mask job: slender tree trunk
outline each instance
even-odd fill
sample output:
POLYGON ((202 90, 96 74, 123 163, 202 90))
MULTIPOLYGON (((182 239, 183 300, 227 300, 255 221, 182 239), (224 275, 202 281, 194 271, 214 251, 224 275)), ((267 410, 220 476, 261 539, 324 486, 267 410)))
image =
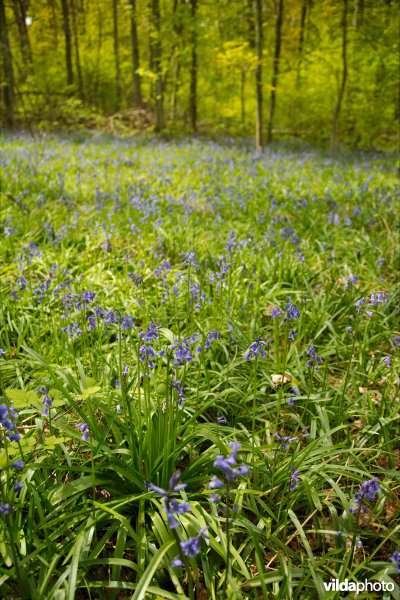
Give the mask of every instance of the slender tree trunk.
POLYGON ((18 27, 21 52, 25 66, 31 65, 32 60, 32 55, 29 37, 28 30, 26 22, 27 10, 27 4, 22 0, 13 0, 13 5, 12 3, 15 18, 18 27))
POLYGON ((190 79, 190 113, 191 127, 195 133, 197 130, 197 25, 196 20, 197 0, 190 0, 191 12, 191 56, 190 79))
POLYGON ((360 25, 363 19, 364 9, 364 0, 354 0, 353 26, 355 30, 356 29, 357 29, 359 25, 360 25))
POLYGON ((178 56, 175 63, 173 73, 172 89, 171 98, 171 119, 173 123, 175 123, 177 114, 177 97, 179 84, 180 70, 181 65, 180 64, 179 56, 178 56))
POLYGON ((262 4, 262 0, 255 0, 255 42, 257 58, 257 64, 255 72, 256 92, 256 134, 255 143, 257 151, 261 151, 263 146, 263 137, 262 133, 263 121, 263 97, 262 74, 263 52, 262 4))
POLYGON ((330 145, 330 149, 333 150, 336 144, 338 123, 341 110, 342 103, 344 96, 347 78, 347 22, 348 4, 348 0, 343 0, 343 6, 341 26, 342 28, 342 76, 336 105, 333 113, 332 126, 330 145))
POLYGON ((284 1, 278 0, 278 12, 276 24, 275 46, 273 66, 273 71, 271 83, 270 105, 269 112, 269 116, 267 132, 267 143, 271 143, 273 136, 273 124, 275 111, 277 91, 278 79, 279 75, 280 59, 281 52, 282 32, 284 1))
POLYGON ((139 43, 137 29, 137 13, 136 0, 130 0, 131 9, 130 16, 130 24, 132 55, 133 77, 133 102, 136 108, 142 107, 143 103, 141 87, 141 78, 138 72, 140 66, 139 43))
POLYGON ((47 0, 47 2, 49 9, 51 13, 52 28, 53 42, 55 48, 58 48, 58 33, 57 20, 55 2, 54 0, 47 0))
POLYGON ((117 111, 120 107, 121 99, 121 83, 120 68, 119 47, 118 24, 118 0, 112 0, 113 8, 113 38, 114 48, 115 70, 116 99, 116 105, 117 111))
POLYGON ((63 19, 63 28, 65 40, 66 63, 67 81, 67 85, 72 85, 74 80, 73 68, 72 63, 72 51, 71 36, 70 21, 68 0, 61 0, 63 19))
POLYGON ((14 110, 14 82, 12 58, 9 42, 5 6, 4 0, 0 0, 0 56, 2 69, 4 76, 1 87, 1 103, 4 108, 4 117, 1 113, 1 118, 9 128, 13 128, 15 123, 14 110))
POLYGON ((296 85, 298 88, 300 81, 300 77, 301 67, 303 55, 303 49, 305 36, 305 32, 306 20, 307 14, 308 0, 303 0, 301 9, 300 22, 300 28, 298 46, 298 55, 297 72, 296 85))
POLYGON ((183 28, 182 17, 185 0, 174 0, 173 9, 173 17, 174 43, 172 57, 171 61, 173 66, 172 71, 171 111, 171 119, 174 124, 177 117, 177 104, 178 92, 180 85, 181 61, 181 50, 180 46, 183 35, 183 28))
POLYGON ((159 0, 151 0, 151 10, 152 30, 150 34, 150 51, 152 68, 155 72, 156 77, 155 86, 155 130, 158 132, 164 129, 163 91, 161 56, 160 14, 160 9, 159 0))
POLYGON ((71 0, 72 23, 75 58, 76 70, 77 71, 78 83, 79 97, 84 101, 84 90, 82 73, 80 57, 79 44, 79 38, 77 20, 77 8, 75 2, 75 0, 71 0))

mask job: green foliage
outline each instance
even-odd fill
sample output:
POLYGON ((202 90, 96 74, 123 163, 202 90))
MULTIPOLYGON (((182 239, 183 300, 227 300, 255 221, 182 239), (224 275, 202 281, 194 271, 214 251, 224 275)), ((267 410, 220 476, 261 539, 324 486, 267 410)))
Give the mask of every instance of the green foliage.
MULTIPOLYGON (((176 0, 161 3, 160 33, 155 30, 149 1, 135 0, 139 63, 136 71, 140 79, 143 102, 139 107, 134 103, 131 27, 132 2, 119 0, 117 7, 118 50, 122 96, 120 104, 117 97, 115 45, 112 2, 68 0, 73 84, 67 85, 65 27, 60 3, 32 0, 27 3, 7 3, 6 12, 14 70, 17 120, 20 126, 50 129, 100 128, 110 132, 153 129, 157 74, 149 43, 160 37, 164 107, 167 132, 176 134, 189 129, 190 97, 193 51, 197 53, 196 71, 199 131, 204 134, 253 136, 255 116, 255 38, 253 5, 247 0, 223 0, 213 5, 199 0, 194 18, 188 1, 176 0), (26 6, 31 22, 25 29, 25 37, 18 25, 19 5, 26 6)), ((318 144, 326 144, 331 134, 332 118, 341 79, 342 2, 323 0, 316 3, 300 0, 285 0, 277 107, 274 125, 274 137, 284 139, 306 139, 318 144)), ((398 141, 399 95, 399 17, 396 1, 348 2, 348 76, 339 125, 339 139, 350 146, 383 149, 394 148, 398 141)), ((263 4, 264 55, 263 62, 264 114, 267 116, 275 39, 276 3, 266 0, 263 4)))

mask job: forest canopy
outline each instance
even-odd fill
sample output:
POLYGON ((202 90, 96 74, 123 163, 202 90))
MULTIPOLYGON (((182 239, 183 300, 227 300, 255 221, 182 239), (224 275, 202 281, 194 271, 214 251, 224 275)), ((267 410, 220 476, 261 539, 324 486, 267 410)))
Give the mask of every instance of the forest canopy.
POLYGON ((98 127, 114 131, 153 130, 173 133, 195 131, 209 135, 253 136, 257 129, 255 144, 259 147, 274 139, 299 138, 333 146, 340 142, 357 147, 392 148, 398 141, 399 95, 398 2, 388 0, 171 0, 0 0, 1 72, 1 127, 63 128, 98 127))

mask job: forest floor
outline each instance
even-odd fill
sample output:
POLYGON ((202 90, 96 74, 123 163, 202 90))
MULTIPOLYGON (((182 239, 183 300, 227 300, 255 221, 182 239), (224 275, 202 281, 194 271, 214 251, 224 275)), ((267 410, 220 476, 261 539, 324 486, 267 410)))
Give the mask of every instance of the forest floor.
POLYGON ((343 598, 343 592, 326 589, 331 580, 376 584, 368 598, 399 597, 399 492, 399 388, 398 183, 394 158, 383 155, 328 157, 313 150, 295 151, 283 146, 259 154, 235 144, 186 139, 176 142, 94 135, 30 137, 20 134, 1 137, 0 402, 0 585, 5 598, 59 599, 88 598, 244 599, 343 598))

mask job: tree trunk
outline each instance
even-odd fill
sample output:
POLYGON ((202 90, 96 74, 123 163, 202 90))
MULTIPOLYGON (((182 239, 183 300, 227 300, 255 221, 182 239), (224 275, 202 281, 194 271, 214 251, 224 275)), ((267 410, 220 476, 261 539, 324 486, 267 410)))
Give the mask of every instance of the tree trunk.
POLYGON ((130 16, 130 23, 132 54, 133 76, 133 102, 136 108, 142 107, 143 103, 141 87, 141 78, 138 72, 140 65, 139 44, 137 30, 137 15, 136 0, 130 0, 131 9, 130 16))
POLYGON ((189 103, 190 107, 190 111, 191 128, 195 133, 197 130, 197 26, 196 22, 197 0, 190 0, 191 14, 191 56, 190 79, 190 99, 189 103))
POLYGON ((121 99, 121 84, 120 67, 119 48, 118 25, 118 0, 112 0, 113 4, 113 38, 114 50, 115 68, 116 102, 116 107, 117 111, 120 107, 121 99))
POLYGON ((51 12, 52 31, 53 37, 53 43, 55 48, 57 49, 58 45, 58 31, 57 22, 56 9, 54 0, 47 0, 48 7, 51 12))
POLYGON ((307 11, 309 0, 303 0, 301 11, 300 22, 300 27, 298 47, 298 59, 297 68, 296 87, 299 87, 300 83, 301 68, 303 55, 303 51, 305 35, 306 25, 307 11))
POLYGON ((62 7, 63 21, 63 28, 65 40, 66 63, 67 81, 67 85, 72 85, 74 80, 73 68, 72 63, 72 54, 71 35, 70 24, 69 9, 68 0, 61 0, 62 7))
POLYGON ((336 105, 334 110, 332 122, 332 128, 330 146, 331 151, 334 150, 336 144, 338 123, 347 80, 347 22, 348 4, 348 0, 343 0, 343 6, 341 26, 342 28, 342 76, 336 105))
POLYGON ((77 22, 77 11, 75 1, 71 0, 72 23, 75 58, 76 69, 77 73, 79 94, 81 100, 84 100, 84 92, 82 72, 81 66, 79 46, 79 38, 77 22))
POLYGON ((354 0, 353 26, 356 31, 358 27, 361 23, 363 19, 364 9, 364 0, 354 0))
POLYGON ((164 127, 163 93, 162 69, 161 60, 161 47, 160 24, 160 11, 159 0, 151 0, 151 12, 152 30, 150 33, 150 51, 152 67, 156 75, 155 88, 155 131, 160 132, 164 127))
POLYGON ((14 110, 14 82, 12 58, 9 44, 7 22, 6 17, 5 4, 4 0, 0 0, 0 37, 1 51, 0 56, 2 65, 2 70, 4 74, 4 78, 0 87, 2 92, 1 97, 2 103, 4 107, 4 119, 6 126, 12 129, 15 123, 14 110))
POLYGON ((23 59, 24 65, 27 66, 32 62, 32 55, 28 31, 26 22, 27 10, 27 3, 22 0, 13 0, 13 8, 15 19, 17 23, 19 33, 19 37, 21 52, 23 59))
POLYGON ((276 24, 275 49, 274 53, 273 70, 271 85, 269 116, 267 134, 267 142, 271 144, 273 136, 273 125, 275 110, 279 72, 282 36, 283 12, 284 4, 283 0, 278 0, 278 12, 276 24))
POLYGON ((263 42, 262 15, 262 0, 255 0, 255 42, 257 58, 257 64, 255 72, 256 92, 256 136, 255 140, 256 150, 261 151, 263 146, 263 138, 262 134, 263 120, 263 98, 262 75, 263 42))

